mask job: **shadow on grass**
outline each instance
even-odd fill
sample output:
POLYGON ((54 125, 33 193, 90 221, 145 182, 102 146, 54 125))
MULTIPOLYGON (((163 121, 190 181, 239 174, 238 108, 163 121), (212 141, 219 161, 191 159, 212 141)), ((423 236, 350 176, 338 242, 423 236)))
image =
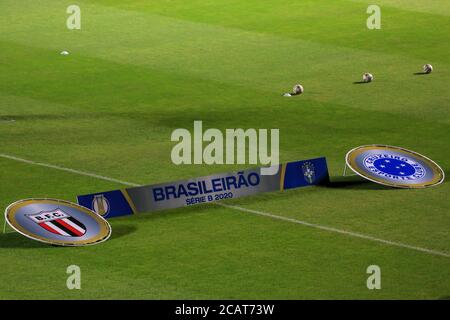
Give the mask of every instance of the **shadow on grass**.
POLYGON ((5 121, 10 122, 14 121, 35 120, 59 120, 64 118, 63 116, 59 115, 40 114, 36 114, 34 115, 6 115, 0 116, 0 121, 5 121))
POLYGON ((69 114, 30 114, 22 115, 24 114, 18 115, 0 115, 0 122, 5 122, 28 121, 33 121, 46 120, 44 121, 53 120, 65 120, 82 119, 86 119, 91 117, 92 115, 85 113, 77 113, 75 114, 71 113, 69 114))
POLYGON ((331 182, 324 187, 333 188, 347 188, 351 189, 372 190, 392 190, 392 188, 387 186, 381 185, 368 180, 366 180, 358 176, 338 176, 330 178, 331 182))
MULTIPOLYGON (((0 249, 5 248, 22 248, 26 249, 30 248, 62 247, 60 246, 56 246, 43 243, 27 238, 17 232, 13 231, 9 231, 6 233, 0 233, 0 249)), ((123 225, 116 225, 118 226, 112 227, 112 231, 110 239, 108 241, 117 239, 130 234, 137 230, 137 226, 123 225)))
POLYGON ((107 241, 112 241, 128 235, 134 233, 137 229, 137 227, 133 225, 118 225, 116 226, 112 226, 112 231, 110 239, 107 241))
POLYGON ((417 73, 413 73, 413 75, 425 75, 429 73, 424 72, 415 72, 417 73))
POLYGON ((211 210, 220 210, 221 207, 215 205, 211 203, 204 203, 206 204, 201 204, 171 209, 162 210, 153 212, 149 212, 141 213, 131 216, 126 216, 114 218, 110 219, 109 221, 111 224, 112 229, 111 240, 125 236, 130 234, 134 232, 138 229, 138 225, 140 220, 144 220, 148 221, 152 220, 167 219, 166 215, 170 215, 172 219, 173 218, 189 218, 195 215, 200 214, 207 212, 211 210), (129 223, 133 223, 136 225, 120 225, 121 222, 129 223))
POLYGON ((353 84, 367 84, 367 82, 361 81, 355 81, 357 82, 353 82, 353 84))
POLYGON ((42 248, 50 246, 37 241, 36 241, 29 239, 18 233, 13 231, 11 231, 4 234, 0 232, 0 249, 5 248, 25 248, 23 249, 42 248))
POLYGON ((445 176, 443 183, 448 183, 448 180, 450 176, 450 169, 443 169, 445 176))

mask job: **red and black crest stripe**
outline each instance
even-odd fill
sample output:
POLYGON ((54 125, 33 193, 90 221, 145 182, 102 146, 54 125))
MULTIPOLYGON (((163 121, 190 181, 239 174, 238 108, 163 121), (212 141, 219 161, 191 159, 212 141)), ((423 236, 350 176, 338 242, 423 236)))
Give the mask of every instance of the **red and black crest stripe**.
POLYGON ((67 233, 72 236, 82 236, 83 234, 83 233, 73 227, 62 219, 59 219, 57 220, 50 221, 55 224, 61 229, 67 233))
POLYGON ((71 221, 72 222, 77 225, 84 230, 85 230, 85 226, 77 220, 70 216, 65 219, 67 219, 71 221))
POLYGON ((56 234, 66 236, 79 237, 84 235, 86 231, 85 226, 75 219, 71 217, 67 217, 62 219, 57 219, 41 223, 40 222, 40 226, 49 231, 56 234))

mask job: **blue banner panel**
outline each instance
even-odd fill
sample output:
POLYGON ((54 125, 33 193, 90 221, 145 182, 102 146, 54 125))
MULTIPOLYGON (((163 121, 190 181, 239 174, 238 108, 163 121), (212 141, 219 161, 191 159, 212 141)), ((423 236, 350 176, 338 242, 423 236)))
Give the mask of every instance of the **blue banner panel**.
POLYGON ((285 165, 286 167, 284 178, 284 189, 289 189, 307 186, 320 184, 324 182, 329 182, 329 175, 327 165, 325 158, 312 159, 314 160, 302 161, 290 162, 285 165))
POLYGON ((132 206, 125 196, 127 190, 115 190, 111 191, 81 196, 78 196, 78 204, 85 207, 90 209, 103 216, 109 218, 119 216, 130 215, 134 213, 132 206))
POLYGON ((314 185, 325 184, 329 182, 329 177, 326 158, 319 158, 299 161, 278 165, 278 172, 273 175, 261 175, 261 168, 249 169, 237 172, 219 174, 174 182, 143 186, 78 196, 78 203, 90 209, 107 218, 174 208, 247 196, 267 192, 278 191, 314 185))

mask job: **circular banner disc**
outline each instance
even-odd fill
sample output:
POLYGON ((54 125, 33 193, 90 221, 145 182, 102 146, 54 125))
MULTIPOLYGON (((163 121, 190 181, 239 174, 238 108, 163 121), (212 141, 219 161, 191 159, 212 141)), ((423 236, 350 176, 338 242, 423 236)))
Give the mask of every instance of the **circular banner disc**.
POLYGON ((353 149, 348 152, 346 156, 346 165, 350 168, 357 174, 368 180, 381 184, 393 187, 404 188, 423 188, 437 185, 443 182, 445 175, 443 170, 432 160, 418 153, 399 147, 383 145, 365 145, 353 149))
POLYGON ((49 244, 61 246, 80 246, 98 244, 108 239, 111 234, 111 228, 108 222, 103 218, 94 212, 84 207, 67 201, 52 199, 25 199, 13 203, 6 208, 5 213, 5 218, 9 225, 18 232, 31 239, 49 244))

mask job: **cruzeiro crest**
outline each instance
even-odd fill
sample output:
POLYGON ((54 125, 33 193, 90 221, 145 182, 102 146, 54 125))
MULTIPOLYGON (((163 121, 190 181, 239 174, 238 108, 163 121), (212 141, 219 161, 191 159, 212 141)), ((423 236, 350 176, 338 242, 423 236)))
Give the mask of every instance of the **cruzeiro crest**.
POLYGON ((86 227, 80 222, 76 219, 72 217, 59 208, 54 209, 56 210, 47 211, 43 211, 35 214, 30 214, 26 216, 39 225, 39 226, 48 231, 55 234, 68 237, 79 237, 83 236, 86 232, 86 227))
POLYGON ((370 171, 379 176, 392 180, 418 180, 425 176, 426 170, 421 164, 407 157, 389 154, 373 154, 368 156, 364 159, 363 164, 370 171))
POLYGON ((312 184, 315 180, 315 171, 314 164, 310 162, 305 162, 302 166, 302 170, 305 180, 310 184, 312 184))
POLYGON ((384 145, 365 145, 353 149, 348 152, 346 156, 346 165, 357 174, 371 181, 381 184, 393 187, 406 188, 423 188, 437 185, 443 182, 445 177, 444 171, 432 160, 418 153, 404 148, 384 145))

